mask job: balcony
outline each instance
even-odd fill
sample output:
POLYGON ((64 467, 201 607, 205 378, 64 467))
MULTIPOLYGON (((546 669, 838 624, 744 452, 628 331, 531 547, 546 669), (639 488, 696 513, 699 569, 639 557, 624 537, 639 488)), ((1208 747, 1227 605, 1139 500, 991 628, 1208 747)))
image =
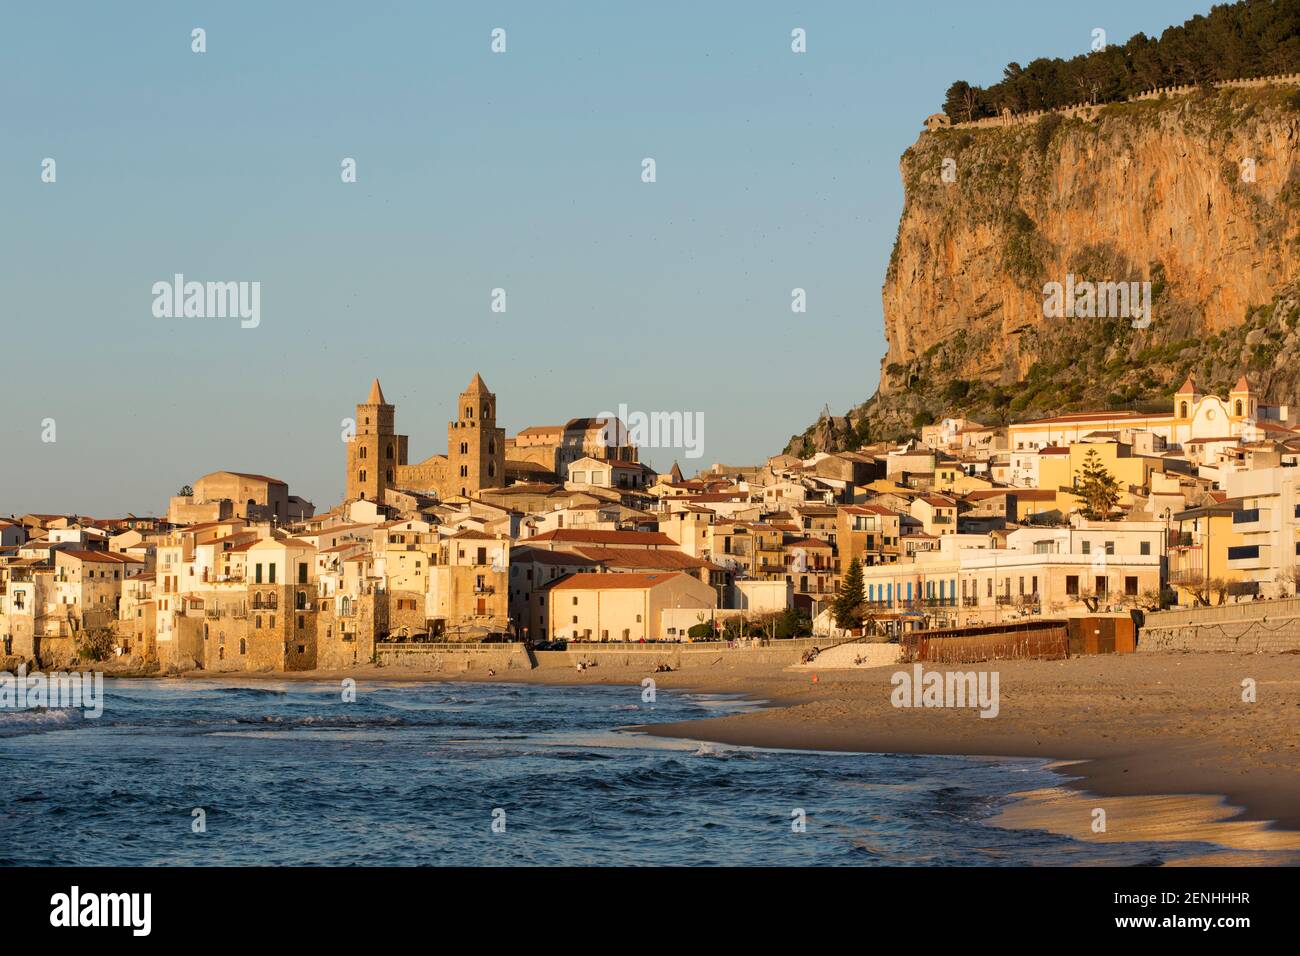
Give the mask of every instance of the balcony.
POLYGON ((1241 533, 1266 530, 1270 515, 1269 511, 1258 508, 1244 509, 1233 513, 1232 524, 1233 531, 1241 533))

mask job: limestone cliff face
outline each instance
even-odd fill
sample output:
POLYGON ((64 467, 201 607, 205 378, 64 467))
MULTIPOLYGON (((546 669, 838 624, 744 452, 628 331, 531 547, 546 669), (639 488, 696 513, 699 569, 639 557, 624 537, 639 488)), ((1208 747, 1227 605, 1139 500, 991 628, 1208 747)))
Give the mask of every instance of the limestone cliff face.
POLYGON ((883 291, 887 351, 878 394, 850 416, 869 420, 872 439, 909 432, 920 422, 958 413, 995 422, 1084 407, 1131 406, 1163 402, 1192 371, 1203 385, 1231 384, 1244 370, 1277 400, 1297 399, 1293 284, 1300 275, 1300 90, 1281 87, 1213 92, 1099 108, 1094 119, 1047 117, 1032 125, 986 129, 951 129, 925 133, 901 158, 905 205, 883 291), (1044 318, 1044 286, 1073 274, 1078 282, 1151 282, 1151 327, 1135 330, 1127 318, 1044 318))

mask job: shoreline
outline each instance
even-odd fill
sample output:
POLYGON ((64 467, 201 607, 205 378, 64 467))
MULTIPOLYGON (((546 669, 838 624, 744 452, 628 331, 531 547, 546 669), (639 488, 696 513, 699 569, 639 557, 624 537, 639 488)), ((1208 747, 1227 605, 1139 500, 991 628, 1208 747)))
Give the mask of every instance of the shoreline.
MULTIPOLYGON (((638 687, 647 675, 663 690, 738 696, 758 706, 740 714, 680 722, 628 726, 627 730, 657 736, 767 749, 1041 759, 1062 779, 1047 791, 1010 793, 1017 800, 986 824, 1011 828, 1047 830, 1085 841, 1207 842, 1226 849, 1196 862, 1203 864, 1244 862, 1300 863, 1300 655, 1198 655, 1148 654, 966 665, 971 670, 1000 672, 1002 705, 998 718, 982 720, 974 710, 896 710, 888 701, 894 667, 819 672, 737 662, 650 675, 643 666, 607 666, 578 671, 565 668, 507 669, 493 675, 478 672, 428 673, 375 667, 291 673, 189 672, 177 678, 231 683, 356 681, 361 683, 489 682, 581 687, 594 684, 638 687), (1248 675, 1259 682, 1259 703, 1241 704, 1239 682, 1248 675), (1093 833, 1093 810, 1106 810, 1107 832, 1093 833)), ((167 680, 165 675, 122 675, 167 680)))

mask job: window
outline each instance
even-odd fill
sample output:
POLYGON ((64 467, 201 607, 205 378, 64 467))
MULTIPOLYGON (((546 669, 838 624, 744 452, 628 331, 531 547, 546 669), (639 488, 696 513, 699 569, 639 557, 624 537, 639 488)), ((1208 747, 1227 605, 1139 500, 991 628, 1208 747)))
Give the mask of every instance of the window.
POLYGON ((1066 578, 1066 592, 1067 596, 1077 597, 1079 593, 1079 577, 1076 575, 1068 575, 1066 578))
POLYGON ((1091 541, 1083 541, 1081 544, 1081 553, 1085 555, 1091 554, 1091 541))
POLYGON ((306 584, 308 580, 308 570, 306 562, 299 562, 298 569, 298 583, 302 584, 306 584))
POLYGON ((276 563, 272 562, 268 566, 268 583, 272 584, 276 583, 276 563))
POLYGON ((578 603, 578 599, 575 595, 572 600, 573 605, 576 606, 578 603))
POLYGON ((1228 547, 1228 560, 1254 560, 1259 558, 1259 545, 1253 545, 1251 546, 1228 547))
POLYGON ((1144 541, 1140 543, 1140 554, 1145 556, 1151 554, 1151 549, 1150 542, 1144 541))
POLYGON ((1105 544, 1105 554, 1112 557, 1115 553, 1115 543, 1112 541, 1106 541, 1105 544))
POLYGON ((260 562, 255 565, 255 570, 254 583, 259 584, 263 583, 263 566, 260 562))
POLYGON ((367 449, 364 445, 359 448, 358 457, 364 460, 367 456, 367 449))
POLYGON ((1125 576, 1125 596, 1137 596, 1138 592, 1138 578, 1135 576, 1125 576))

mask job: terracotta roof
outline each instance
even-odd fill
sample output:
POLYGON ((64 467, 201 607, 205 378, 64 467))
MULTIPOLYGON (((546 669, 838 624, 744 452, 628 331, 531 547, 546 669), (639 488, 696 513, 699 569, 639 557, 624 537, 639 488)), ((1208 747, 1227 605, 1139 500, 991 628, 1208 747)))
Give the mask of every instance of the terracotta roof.
POLYGON ((804 538, 785 543, 784 547, 788 549, 799 548, 808 548, 831 549, 832 546, 828 543, 819 539, 813 538, 804 538))
POLYGON ((511 552, 511 564, 535 563, 550 565, 577 566, 587 566, 595 563, 578 552, 554 551, 530 547, 526 544, 514 547, 511 552))
POLYGON ((895 516, 899 513, 893 510, 882 506, 870 504, 864 504, 862 505, 851 505, 845 506, 841 509, 846 513, 853 514, 895 516))
POLYGON ((286 482, 276 478, 264 475, 252 473, 246 473, 224 470, 215 474, 228 474, 243 478, 259 481, 263 481, 272 484, 287 486, 286 482))
POLYGON ((137 564, 142 563, 138 559, 121 554, 110 552, 75 550, 63 550, 58 553, 86 562, 117 564, 137 564))
POLYGON ((662 573, 577 573, 553 584, 553 590, 610 590, 643 589, 659 585, 683 576, 680 572, 666 572, 662 573))
POLYGON ((577 553, 587 556, 592 562, 620 567, 628 567, 682 571, 709 566, 707 562, 679 551, 666 551, 617 548, 586 547, 577 549, 577 553))
POLYGON ((1111 412, 1083 412, 1027 421, 1017 424, 1024 425, 1065 424, 1077 423, 1082 424, 1092 421, 1149 420, 1173 419, 1172 413, 1158 413, 1150 414, 1127 410, 1119 410, 1111 412))
POLYGON ((649 532, 575 529, 558 529, 527 539, 530 543, 548 541, 613 545, 656 545, 672 547, 679 547, 675 541, 662 532, 649 532))

